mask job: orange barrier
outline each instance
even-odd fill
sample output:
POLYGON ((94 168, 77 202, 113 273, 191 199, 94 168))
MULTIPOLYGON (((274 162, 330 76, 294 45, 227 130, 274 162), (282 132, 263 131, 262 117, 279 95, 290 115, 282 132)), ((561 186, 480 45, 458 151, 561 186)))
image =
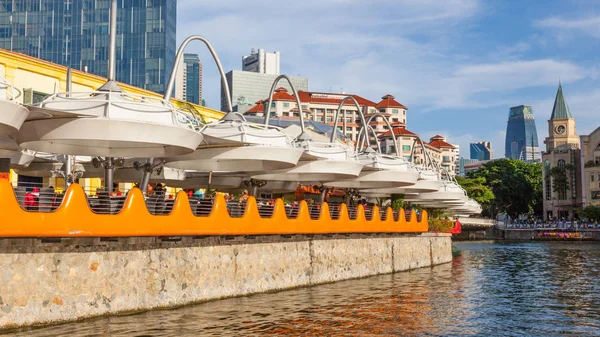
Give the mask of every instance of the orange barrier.
POLYGON ((271 218, 260 218, 255 198, 249 197, 244 215, 240 218, 231 218, 227 211, 226 203, 222 195, 217 196, 209 216, 195 216, 192 212, 186 192, 179 192, 173 206, 171 213, 167 215, 153 215, 148 212, 142 192, 138 189, 133 189, 129 192, 122 210, 117 214, 97 214, 92 212, 87 203, 86 195, 80 185, 74 184, 69 187, 60 206, 53 212, 46 213, 25 211, 19 205, 9 181, 0 180, 0 237, 91 237, 149 236, 244 235, 281 234, 373 233, 394 232, 426 232, 428 228, 427 214, 423 211, 420 223, 413 209, 409 222, 406 220, 405 213, 401 210, 398 221, 393 221, 393 211, 388 207, 386 220, 380 220, 380 211, 376 206, 372 213, 372 220, 366 221, 363 205, 358 206, 356 220, 350 220, 346 205, 342 203, 339 219, 332 220, 327 203, 323 204, 319 219, 311 220, 306 202, 300 202, 297 218, 288 220, 282 200, 278 199, 271 218))

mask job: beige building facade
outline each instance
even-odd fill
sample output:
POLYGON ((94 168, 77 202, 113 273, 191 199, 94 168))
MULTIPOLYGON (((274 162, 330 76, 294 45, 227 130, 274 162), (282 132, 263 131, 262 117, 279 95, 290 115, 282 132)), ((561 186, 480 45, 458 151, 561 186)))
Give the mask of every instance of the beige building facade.
POLYGON ((582 136, 580 138, 581 153, 582 189, 582 196, 584 205, 589 205, 600 206, 600 126, 597 129, 588 135, 582 136))

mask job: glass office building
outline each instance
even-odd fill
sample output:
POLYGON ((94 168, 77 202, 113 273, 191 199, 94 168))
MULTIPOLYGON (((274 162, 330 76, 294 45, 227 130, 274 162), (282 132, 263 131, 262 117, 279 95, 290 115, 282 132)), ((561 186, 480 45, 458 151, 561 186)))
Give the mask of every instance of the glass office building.
POLYGON ((186 78, 185 97, 186 101, 197 104, 201 104, 202 100, 202 64, 197 54, 184 54, 184 62, 186 69, 186 78))
POLYGON ((470 159, 479 160, 479 161, 488 160, 493 160, 493 151, 490 142, 481 141, 483 142, 470 143, 470 159))
POLYGON ((540 152, 538 143, 538 139, 536 127, 532 109, 530 105, 522 105, 510 108, 509 117, 507 127, 505 145, 505 157, 529 162, 540 162, 540 152))
MULTIPOLYGON (((109 44, 109 16, 110 0, 0 0, 0 48, 14 51, 102 76, 107 76, 109 44)), ((176 50, 176 0, 118 0, 117 31, 117 80, 139 87, 158 92, 163 92, 174 62, 176 50)))

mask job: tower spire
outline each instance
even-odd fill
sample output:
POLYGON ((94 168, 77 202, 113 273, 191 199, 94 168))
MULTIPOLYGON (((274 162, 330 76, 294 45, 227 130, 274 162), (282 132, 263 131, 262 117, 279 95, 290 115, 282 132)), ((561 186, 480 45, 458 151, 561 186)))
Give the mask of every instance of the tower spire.
POLYGON ((552 111, 551 120, 558 119, 563 119, 572 118, 569 108, 566 101, 564 97, 561 82, 559 78, 559 84, 554 104, 554 106, 552 111))

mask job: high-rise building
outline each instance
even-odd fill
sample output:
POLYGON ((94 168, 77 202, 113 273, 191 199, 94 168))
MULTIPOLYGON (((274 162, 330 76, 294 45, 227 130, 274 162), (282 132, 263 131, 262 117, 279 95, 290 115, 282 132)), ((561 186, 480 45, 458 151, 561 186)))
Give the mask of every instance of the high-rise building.
MULTIPOLYGON (((103 76, 107 75, 109 51, 109 16, 110 0, 46 0, 40 1, 22 0, 0 1, 0 48, 15 51, 80 70, 103 76)), ((176 47, 176 0, 118 0, 116 57, 116 80, 157 92, 163 92, 174 62, 176 47)))
POLYGON ((580 140, 576 133, 576 125, 563 94, 562 86, 559 84, 550 120, 548 120, 548 126, 549 136, 545 139, 546 149, 542 156, 543 164, 542 174, 544 199, 543 203, 544 213, 544 219, 570 219, 577 218, 576 210, 582 206, 582 192, 580 140))
POLYGON ((481 161, 486 160, 490 160, 494 159, 492 147, 491 142, 481 141, 483 142, 470 143, 470 159, 478 160, 481 161))
MULTIPOLYGON (((256 104, 256 102, 269 96, 269 91, 274 81, 278 75, 273 74, 261 73, 238 70, 232 70, 225 75, 229 86, 234 111, 244 113, 256 104)), ((296 90, 301 91, 308 91, 308 79, 303 77, 289 76, 296 90)), ((222 88, 221 93, 221 110, 225 111, 227 106, 226 103, 226 97, 222 88)), ((278 83, 282 87, 291 92, 291 88, 285 80, 278 83)))
POLYGON ((267 74, 276 75, 280 75, 280 52, 276 51, 272 53, 265 52, 264 49, 258 49, 258 53, 252 48, 250 55, 242 57, 242 70, 244 71, 267 74))
POLYGON ((175 89, 175 97, 196 104, 202 104, 202 64, 197 54, 184 54, 184 61, 178 65, 175 89))
POLYGON ((505 145, 505 157, 529 162, 540 162, 540 151, 539 147, 536 127, 531 105, 521 105, 510 108, 509 117, 507 127, 505 145))

